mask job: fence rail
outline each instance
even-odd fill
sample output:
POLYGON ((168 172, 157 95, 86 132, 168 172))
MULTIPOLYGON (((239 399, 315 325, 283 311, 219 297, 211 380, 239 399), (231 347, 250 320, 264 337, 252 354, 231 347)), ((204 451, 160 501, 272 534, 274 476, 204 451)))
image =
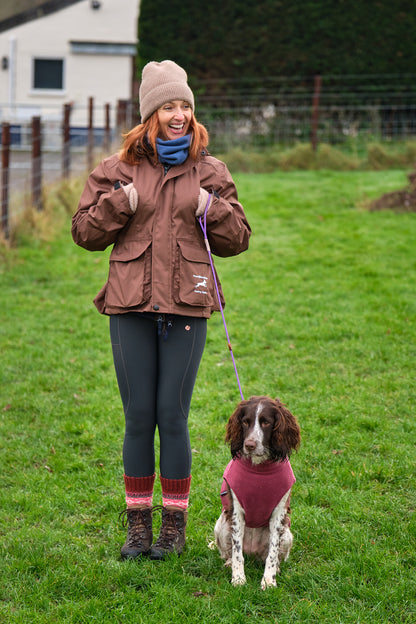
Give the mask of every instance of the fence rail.
MULTIPOLYGON (((227 93, 197 96, 197 119, 206 126, 210 135, 210 150, 215 153, 224 153, 233 148, 256 149, 277 144, 290 145, 299 142, 310 142, 314 150, 320 142, 337 144, 357 138, 367 140, 416 139, 416 99, 415 76, 407 75, 402 79, 393 76, 384 89, 375 81, 368 80, 367 85, 348 84, 348 77, 344 77, 344 89, 339 91, 339 77, 317 76, 308 81, 284 80, 271 80, 243 86, 230 84, 227 93)), ((10 232, 10 216, 15 217, 22 209, 21 193, 31 196, 31 202, 39 211, 42 207, 42 187, 51 181, 90 171, 98 154, 108 154, 120 141, 121 133, 139 122, 134 113, 138 109, 137 102, 119 101, 116 111, 111 111, 109 105, 95 108, 93 98, 89 98, 82 116, 77 106, 75 121, 71 120, 74 112, 72 104, 66 104, 59 109, 40 111, 36 114, 19 121, 14 115, 15 107, 0 105, 2 151, 1 166, 1 230, 7 239, 10 232)))

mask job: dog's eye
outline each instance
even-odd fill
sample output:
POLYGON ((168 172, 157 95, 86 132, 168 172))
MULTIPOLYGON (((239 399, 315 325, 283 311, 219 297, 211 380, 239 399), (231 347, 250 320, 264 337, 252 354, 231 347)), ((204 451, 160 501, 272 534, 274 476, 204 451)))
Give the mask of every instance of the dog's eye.
POLYGON ((246 428, 249 427, 249 422, 244 420, 242 422, 242 426, 246 428))
POLYGON ((262 428, 267 428, 273 425, 272 424, 272 423, 268 421, 264 420, 260 423, 262 428))

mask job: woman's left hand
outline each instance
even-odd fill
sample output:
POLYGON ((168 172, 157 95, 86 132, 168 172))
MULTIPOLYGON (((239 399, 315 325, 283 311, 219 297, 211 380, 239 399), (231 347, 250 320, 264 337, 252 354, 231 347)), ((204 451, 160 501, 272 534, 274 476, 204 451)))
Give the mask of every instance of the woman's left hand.
POLYGON ((202 216, 204 214, 207 203, 208 202, 209 194, 206 190, 201 187, 198 199, 198 206, 195 213, 195 216, 198 217, 202 216))

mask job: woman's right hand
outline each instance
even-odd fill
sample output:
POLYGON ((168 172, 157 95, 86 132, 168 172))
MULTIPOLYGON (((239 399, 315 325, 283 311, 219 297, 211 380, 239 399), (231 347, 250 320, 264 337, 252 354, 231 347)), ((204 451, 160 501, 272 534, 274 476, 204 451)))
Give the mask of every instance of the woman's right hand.
POLYGON ((137 190, 134 188, 133 183, 130 183, 126 185, 122 185, 123 191, 125 192, 126 196, 128 199, 130 208, 133 214, 134 213, 135 213, 137 208, 138 202, 138 197, 137 190))

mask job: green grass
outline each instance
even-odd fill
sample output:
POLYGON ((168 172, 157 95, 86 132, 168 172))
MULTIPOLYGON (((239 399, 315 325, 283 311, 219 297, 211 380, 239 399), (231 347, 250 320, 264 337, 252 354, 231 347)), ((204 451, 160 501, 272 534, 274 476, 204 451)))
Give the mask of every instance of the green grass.
MULTIPOLYGON (((49 242, 26 241, 19 249, 5 253, 0 274, 1 426, 0 521, 1 567, 0 620, 14 624, 120 622, 151 624, 160 622, 369 624, 410 623, 416 620, 415 467, 415 344, 416 215, 363 211, 363 201, 407 184, 403 170, 377 172, 301 172, 235 175, 253 234, 250 250, 236 258, 215 260, 227 300, 225 313, 244 394, 278 395, 300 419, 303 445, 291 461, 297 478, 292 499, 293 550, 280 575, 277 588, 261 592, 262 565, 246 561, 247 586, 234 588, 217 552, 208 548, 220 509, 219 488, 229 453, 223 442, 226 421, 240 398, 219 313, 210 320, 207 344, 194 395, 190 423, 194 462, 187 548, 182 557, 164 562, 120 562, 119 550, 125 536, 117 518, 124 505, 121 452, 123 417, 112 364, 107 318, 97 315, 91 301, 106 277, 108 253, 90 254, 72 244, 68 220, 62 233, 49 242)), ((160 486, 156 484, 155 503, 160 503, 160 486)))

